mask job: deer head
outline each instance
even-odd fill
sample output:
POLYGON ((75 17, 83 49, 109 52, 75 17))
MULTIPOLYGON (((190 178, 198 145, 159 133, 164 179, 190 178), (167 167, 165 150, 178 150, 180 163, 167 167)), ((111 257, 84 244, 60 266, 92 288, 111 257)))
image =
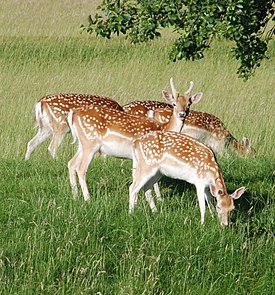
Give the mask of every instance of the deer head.
POLYGON ((234 208, 234 200, 239 199, 245 191, 245 187, 242 187, 236 190, 231 194, 229 194, 225 191, 218 189, 216 185, 212 184, 211 183, 209 187, 212 195, 216 198, 217 202, 216 209, 220 223, 223 226, 227 226, 230 213, 234 208))
POLYGON ((173 107, 173 114, 174 120, 180 120, 183 126, 185 120, 189 113, 191 105, 194 104, 198 103, 202 97, 203 93, 201 92, 191 95, 191 92, 195 83, 192 80, 190 83, 190 85, 188 89, 183 95, 179 95, 179 93, 176 89, 173 80, 173 78, 170 78, 170 84, 172 92, 172 94, 170 94, 165 90, 162 91, 163 96, 173 107))

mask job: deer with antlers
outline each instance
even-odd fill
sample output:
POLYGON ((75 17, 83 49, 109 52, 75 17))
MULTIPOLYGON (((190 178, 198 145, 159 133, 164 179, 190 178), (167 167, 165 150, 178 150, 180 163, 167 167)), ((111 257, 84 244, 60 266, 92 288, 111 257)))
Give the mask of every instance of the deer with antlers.
POLYGON ((166 130, 179 132, 182 127, 183 122, 192 103, 198 103, 202 96, 202 92, 191 95, 191 93, 194 83, 190 81, 190 87, 183 95, 179 95, 175 88, 172 77, 170 81, 172 92, 170 96, 166 91, 162 91, 164 96, 173 106, 173 113, 168 123, 162 124, 151 119, 130 115, 124 112, 107 108, 102 108, 95 106, 75 110, 70 112, 68 116, 68 120, 74 139, 78 141, 78 150, 68 164, 70 180, 74 196, 78 194, 77 183, 77 175, 84 196, 84 200, 89 201, 90 197, 86 181, 86 173, 89 165, 92 160, 95 153, 99 151, 104 154, 115 157, 133 159, 132 148, 133 141, 139 137, 153 130, 166 130))
POLYGON ((133 150, 134 155, 133 160, 133 182, 129 189, 130 198, 129 205, 129 212, 132 213, 137 202, 138 191, 142 188, 147 192, 147 200, 151 209, 156 207, 149 193, 154 183, 163 175, 173 178, 183 180, 195 185, 201 214, 201 223, 204 224, 205 208, 205 201, 206 199, 212 215, 210 196, 208 189, 209 188, 212 196, 216 197, 217 203, 216 208, 221 226, 227 226, 229 215, 234 207, 234 200, 239 199, 246 189, 243 186, 231 194, 228 194, 220 168, 211 149, 197 140, 187 135, 173 132, 154 131, 143 136, 135 140, 133 150))
POLYGON ((57 150, 69 129, 67 122, 67 116, 70 110, 72 110, 91 105, 103 106, 123 111, 122 107, 114 100, 106 97, 86 94, 59 94, 55 95, 51 95, 41 98, 35 107, 35 119, 38 130, 37 134, 28 142, 25 158, 27 160, 29 159, 32 152, 42 143, 48 138, 52 137, 52 139, 48 149, 54 159, 55 159, 57 150))
MULTIPOLYGON (((255 156, 255 151, 251 145, 250 140, 244 137, 241 143, 234 137, 219 118, 209 113, 190 110, 190 112, 187 116, 184 125, 182 129, 182 133, 189 135, 210 146, 215 153, 224 153, 225 148, 229 147, 239 155, 242 156, 255 156)), ((126 112, 134 115, 145 116, 149 116, 162 123, 168 122, 172 112, 172 106, 167 103, 149 100, 150 101, 135 101, 122 106, 126 112)))

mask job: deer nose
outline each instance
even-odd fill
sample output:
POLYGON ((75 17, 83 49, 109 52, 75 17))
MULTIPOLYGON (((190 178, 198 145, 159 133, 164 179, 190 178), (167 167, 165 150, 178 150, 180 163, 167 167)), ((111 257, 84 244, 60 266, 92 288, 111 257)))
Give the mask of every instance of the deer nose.
POLYGON ((228 221, 221 221, 220 223, 223 228, 228 226, 228 221))
POLYGON ((183 119, 184 118, 186 117, 186 112, 179 112, 179 118, 183 119))

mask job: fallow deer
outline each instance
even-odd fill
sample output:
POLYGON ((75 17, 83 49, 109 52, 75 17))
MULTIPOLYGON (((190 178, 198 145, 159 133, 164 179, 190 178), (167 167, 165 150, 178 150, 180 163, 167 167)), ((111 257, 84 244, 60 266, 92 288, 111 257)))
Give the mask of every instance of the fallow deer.
MULTIPOLYGON (((256 153, 250 142, 248 138, 243 138, 242 142, 239 142, 230 132, 225 126, 223 122, 217 117, 211 114, 205 112, 201 112, 192 110, 186 118, 185 123, 182 130, 183 133, 189 135, 210 146, 215 153, 223 153, 226 147, 228 147, 239 155, 242 156, 248 156, 253 157, 256 153)), ((167 108, 165 109, 156 109, 151 116, 158 121, 164 123, 168 121, 171 114, 171 110, 167 108)))
MULTIPOLYGON (((189 135, 210 146, 215 153, 224 153, 225 148, 229 147, 239 155, 242 156, 255 156, 255 151, 251 145, 250 140, 244 137, 241 143, 234 137, 219 118, 209 113, 191 110, 186 119, 182 131, 185 134, 189 135)), ((149 100, 150 101, 135 101, 122 106, 126 112, 134 115, 145 116, 149 116, 162 123, 168 122, 172 112, 172 106, 167 103, 149 100)))
POLYGON ((145 117, 147 116, 149 110, 152 111, 154 111, 158 109, 165 109, 167 108, 173 110, 173 106, 170 104, 163 102, 151 100, 146 100, 148 101, 136 101, 130 102, 122 106, 123 110, 127 113, 138 116, 145 117))
POLYGON ((57 150, 69 129, 67 122, 67 116, 70 110, 90 105, 104 106, 122 111, 123 111, 122 107, 114 100, 106 97, 86 94, 58 94, 56 95, 51 95, 41 98, 35 107, 35 121, 38 128, 38 132, 28 143, 25 159, 28 160, 32 152, 42 143, 48 138, 52 137, 52 139, 48 149, 54 159, 55 158, 57 150))
MULTIPOLYGON (((234 209, 234 200, 239 198, 246 191, 243 186, 230 195, 227 192, 221 170, 215 159, 214 154, 211 149, 197 140, 187 135, 171 132, 154 131, 141 137, 134 142, 133 151, 134 155, 133 160, 133 182, 129 189, 130 198, 129 205, 129 211, 132 213, 137 202, 138 191, 143 187, 145 192, 149 192, 156 181, 163 175, 173 178, 183 180, 195 185, 201 214, 201 223, 204 224, 205 208, 205 200, 206 200, 211 212, 209 188, 212 195, 216 198, 217 202, 216 208, 221 225, 226 226, 228 222, 229 213, 234 209)), ((152 198, 147 193, 147 200, 151 208, 155 211, 156 207, 152 198)))
POLYGON ((172 77, 170 81, 173 95, 169 95, 165 90, 162 95, 174 105, 173 109, 173 113, 168 123, 162 124, 154 120, 131 115, 121 111, 93 106, 72 111, 68 116, 68 120, 74 139, 78 141, 78 150, 68 164, 70 180, 74 196, 78 194, 77 183, 77 174, 83 194, 85 200, 89 200, 90 196, 86 182, 86 173, 89 165, 92 160, 95 153, 99 151, 104 154, 115 157, 132 159, 132 145, 134 140, 143 135, 153 130, 166 130, 179 132, 181 128, 186 115, 192 103, 198 103, 202 96, 202 92, 191 95, 191 91, 193 87, 193 82, 190 82, 190 87, 182 96, 176 91, 172 77))

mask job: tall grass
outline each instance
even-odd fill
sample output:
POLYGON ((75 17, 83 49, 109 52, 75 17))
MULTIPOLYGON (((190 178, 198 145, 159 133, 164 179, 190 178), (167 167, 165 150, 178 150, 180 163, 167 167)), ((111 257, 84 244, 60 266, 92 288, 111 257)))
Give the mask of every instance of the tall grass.
MULTIPOLYGON (((14 146, 23 146, 29 137, 32 125, 33 107, 38 99, 47 94, 63 92, 86 92, 109 96, 123 103, 133 100, 156 99, 161 100, 161 91, 164 87, 169 89, 169 77, 173 76, 177 87, 181 92, 185 91, 190 79, 195 81, 195 91, 204 91, 204 98, 196 108, 213 113, 220 117, 233 134, 239 139, 245 136, 249 137, 260 155, 275 155, 274 146, 271 141, 275 137, 274 124, 274 111, 273 94, 274 70, 270 61, 265 61, 254 77, 248 82, 239 81, 235 74, 236 65, 228 56, 229 50, 225 44, 217 43, 213 50, 209 52, 204 60, 195 62, 167 63, 167 49, 170 40, 157 41, 147 45, 132 46, 122 39, 117 39, 109 41, 81 36, 72 38, 62 37, 1 37, 1 115, 0 122, 2 129, 1 139, 2 155, 6 157, 17 157, 20 153, 14 146), (18 126, 26 127, 26 132, 22 133, 18 126), (7 120, 12 124, 7 124, 7 120)), ((270 48, 273 53, 275 48, 270 48)))
MULTIPOLYGON (((275 210, 268 206, 272 204, 272 197, 269 193, 273 189, 271 182, 274 177, 269 173, 270 163, 259 164, 255 161, 250 164, 247 178, 252 179, 255 186, 250 188, 246 199, 247 203, 239 202, 232 218, 235 225, 225 230, 221 229, 216 220, 212 220, 208 213, 205 226, 199 225, 199 211, 193 189, 180 183, 169 183, 169 179, 163 179, 162 186, 169 188, 163 191, 165 202, 158 205, 160 212, 153 215, 149 212, 147 204, 141 198, 136 212, 130 217, 127 212, 128 202, 128 186, 130 182, 130 162, 109 159, 105 162, 97 158, 89 172, 89 184, 92 195, 92 202, 84 204, 83 199, 73 200, 70 193, 65 163, 54 162, 47 160, 30 163, 8 160, 1 163, 1 188, 5 195, 1 203, 1 274, 1 289, 10 294, 95 294, 99 291, 103 294, 209 294, 220 294, 221 290, 224 294, 272 294, 274 286, 272 265, 274 264, 274 222, 272 216, 275 210), (255 195, 257 191, 262 191, 262 198, 255 195), (15 179, 11 184, 8 179, 15 179)), ((226 177, 229 188, 235 186, 236 180, 246 182, 246 176, 240 177, 234 173, 237 163, 227 163, 226 177)))
POLYGON ((275 179, 274 77, 274 42, 270 44, 270 60, 265 61, 251 80, 244 82, 236 77, 237 64, 231 57, 228 44, 217 41, 202 61, 167 63, 168 48, 173 37, 168 31, 163 38, 147 44, 133 46, 123 39, 104 40, 79 33, 79 27, 100 1, 50 1, 2 1, 0 13, 0 180, 1 213, 0 218, 0 294, 217 294, 274 294, 274 209, 275 179), (217 115, 237 138, 248 136, 257 151, 256 159, 240 159, 232 153, 218 158, 229 192, 243 185, 247 187, 246 195, 236 203, 236 209, 231 217, 232 225, 226 229, 221 229, 217 221, 207 214, 205 226, 199 225, 199 211, 194 188, 184 183, 163 178, 161 182, 161 190, 165 202, 157 205, 159 212, 152 215, 141 193, 137 209, 133 216, 128 215, 128 188, 131 182, 131 162, 114 159, 95 159, 89 169, 88 184, 92 197, 91 203, 84 203, 82 197, 76 200, 72 198, 68 179, 67 164, 76 147, 71 145, 69 135, 59 151, 57 161, 51 160, 46 150, 47 142, 37 149, 28 163, 23 160, 27 142, 37 132, 33 127, 33 108, 37 100, 47 94, 66 92, 91 93, 112 97, 122 104, 132 100, 161 99, 161 89, 169 89, 169 79, 172 75, 179 92, 185 91, 191 79, 195 82, 195 91, 204 91, 204 98, 195 108, 217 115))

